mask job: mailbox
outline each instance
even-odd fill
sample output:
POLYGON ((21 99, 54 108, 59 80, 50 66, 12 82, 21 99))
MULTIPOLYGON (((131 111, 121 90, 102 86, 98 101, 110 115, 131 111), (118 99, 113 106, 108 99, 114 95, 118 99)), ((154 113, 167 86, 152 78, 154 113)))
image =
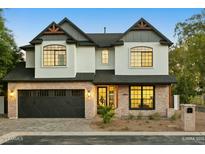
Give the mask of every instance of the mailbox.
POLYGON ((184 131, 195 131, 195 109, 196 105, 192 104, 181 104, 182 119, 183 127, 184 131))

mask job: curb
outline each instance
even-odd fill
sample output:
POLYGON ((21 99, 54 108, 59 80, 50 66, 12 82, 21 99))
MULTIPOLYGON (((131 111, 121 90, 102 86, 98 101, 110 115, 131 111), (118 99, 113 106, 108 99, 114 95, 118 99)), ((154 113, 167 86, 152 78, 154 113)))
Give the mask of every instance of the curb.
POLYGON ((14 139, 19 136, 199 136, 204 135, 205 137, 205 132, 13 132, 6 134, 0 137, 0 144, 2 144, 10 140, 14 139))

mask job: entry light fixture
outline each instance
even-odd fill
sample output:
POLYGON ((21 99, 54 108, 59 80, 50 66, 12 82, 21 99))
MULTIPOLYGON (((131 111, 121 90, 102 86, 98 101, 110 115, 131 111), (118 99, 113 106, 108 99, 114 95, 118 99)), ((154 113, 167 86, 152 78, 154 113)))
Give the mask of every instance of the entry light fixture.
POLYGON ((12 89, 10 92, 10 96, 13 97, 14 95, 14 91, 12 89))
POLYGON ((89 89, 87 92, 88 99, 89 98, 91 97, 91 93, 89 89))

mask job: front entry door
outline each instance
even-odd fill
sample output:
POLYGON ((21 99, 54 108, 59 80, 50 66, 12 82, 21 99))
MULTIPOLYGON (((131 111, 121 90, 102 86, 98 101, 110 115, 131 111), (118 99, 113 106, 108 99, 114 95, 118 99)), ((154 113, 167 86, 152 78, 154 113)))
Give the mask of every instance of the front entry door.
POLYGON ((102 105, 103 106, 107 105, 107 87, 98 87, 97 90, 97 94, 98 100, 97 98, 98 103, 97 101, 99 107, 100 106, 102 105))
POLYGON ((106 86, 99 86, 97 89, 97 105, 100 106, 110 106, 114 108, 117 108, 117 92, 116 88, 117 90, 116 86, 110 85, 106 86))

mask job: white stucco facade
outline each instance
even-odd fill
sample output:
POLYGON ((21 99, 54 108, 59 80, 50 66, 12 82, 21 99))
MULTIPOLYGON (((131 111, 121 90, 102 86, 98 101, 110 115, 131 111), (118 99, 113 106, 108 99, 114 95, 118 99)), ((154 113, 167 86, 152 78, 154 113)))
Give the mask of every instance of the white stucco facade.
POLYGON ((94 73, 95 71, 95 47, 77 47, 76 50, 76 72, 89 72, 94 73))
POLYGON ((116 46, 115 49, 115 74, 118 75, 168 75, 168 46, 164 46, 162 45, 158 42, 125 42, 123 46, 116 46), (130 49, 137 46, 145 46, 153 48, 153 67, 139 68, 134 68, 130 66, 130 49))
POLYGON ((35 78, 70 78, 68 77, 72 78, 75 77, 76 73, 75 67, 76 63, 75 64, 76 54, 76 47, 74 44, 70 45, 71 44, 66 44, 66 41, 43 41, 42 44, 35 45, 35 78), (43 65, 43 47, 50 44, 55 44, 64 45, 66 46, 66 50, 67 60, 66 66, 45 67, 43 65))
POLYGON ((108 50, 108 64, 102 64, 102 50, 103 52, 104 48, 98 48, 97 50, 96 48, 95 54, 96 52, 95 58, 95 62, 96 70, 104 70, 109 69, 107 70, 113 69, 111 70, 115 69, 115 49, 113 48, 106 48, 104 49, 108 50))
POLYGON ((34 68, 35 66, 35 51, 27 51, 26 54, 26 68, 34 68))
POLYGON ((104 48, 87 47, 83 46, 77 46, 77 48, 75 44, 68 44, 64 41, 43 41, 42 44, 35 45, 35 51, 26 51, 26 68, 33 68, 35 65, 35 78, 71 78, 75 77, 77 72, 82 73, 93 73, 97 70, 115 70, 115 75, 168 75, 168 46, 162 45, 158 42, 125 42, 123 46, 117 46, 114 48, 108 48, 109 54, 109 60, 108 64, 102 64, 102 51, 104 48), (67 58, 67 62, 66 66, 46 67, 43 66, 43 47, 50 44, 58 44, 66 46, 67 58), (137 46, 145 46, 153 48, 153 67, 143 68, 134 68, 130 66, 130 49, 137 46))

